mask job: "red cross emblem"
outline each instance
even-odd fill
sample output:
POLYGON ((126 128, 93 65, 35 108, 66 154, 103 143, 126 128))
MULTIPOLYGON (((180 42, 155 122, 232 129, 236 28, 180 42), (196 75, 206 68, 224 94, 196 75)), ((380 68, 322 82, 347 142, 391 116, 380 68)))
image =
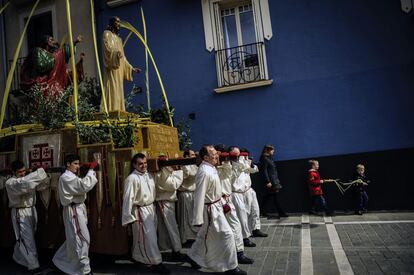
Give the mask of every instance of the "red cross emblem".
POLYGON ((29 150, 29 166, 30 168, 39 167, 53 167, 53 149, 50 148, 47 143, 43 143, 45 144, 37 144, 33 145, 33 150, 29 150))

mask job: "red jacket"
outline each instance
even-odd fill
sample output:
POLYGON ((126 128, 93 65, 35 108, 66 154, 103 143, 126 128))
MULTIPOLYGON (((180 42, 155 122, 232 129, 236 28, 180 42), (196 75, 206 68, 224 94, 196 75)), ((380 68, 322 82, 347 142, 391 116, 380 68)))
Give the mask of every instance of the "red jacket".
POLYGON ((309 169, 308 180, 308 181, 310 193, 313 196, 318 195, 322 195, 323 193, 321 186, 321 180, 319 172, 317 170, 311 169, 310 171, 309 169))

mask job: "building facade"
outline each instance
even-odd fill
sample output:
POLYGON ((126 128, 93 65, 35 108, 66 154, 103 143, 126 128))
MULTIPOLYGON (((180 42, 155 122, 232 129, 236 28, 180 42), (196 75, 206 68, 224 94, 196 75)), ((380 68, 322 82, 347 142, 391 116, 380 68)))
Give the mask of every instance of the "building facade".
MULTIPOLYGON (((279 159, 284 160, 369 152, 414 147, 414 124, 410 121, 413 115, 414 83, 414 26, 413 13, 403 13, 400 1, 319 1, 229 0, 206 0, 194 1, 168 0, 144 1, 101 1, 99 6, 98 29, 102 32, 111 16, 118 16, 143 31, 139 7, 144 9, 149 46, 155 58, 167 91, 170 104, 175 108, 175 121, 191 117, 192 137, 196 149, 206 143, 221 143, 246 147, 257 157, 264 143, 275 143, 279 159)), ((130 64, 145 68, 144 50, 137 38, 131 38, 125 46, 125 52, 130 64)), ((149 66, 151 107, 160 107, 160 89, 153 68, 149 66)), ((145 78, 143 74, 135 77, 134 84, 145 87, 145 78)), ((136 102, 146 104, 146 96, 144 92, 137 97, 136 102)), ((125 38, 129 32, 123 30, 120 35, 125 38)))
MULTIPOLYGON (((110 17, 119 16, 143 31, 140 8, 144 9, 149 45, 158 67, 171 105, 175 108, 175 122, 190 118, 191 132, 195 150, 205 143, 221 143, 246 147, 257 157, 265 142, 276 145, 279 160, 286 160, 410 148, 414 146, 414 125, 411 121, 414 84, 413 12, 406 13, 401 10, 401 2, 397 0, 335 2, 319 0, 290 2, 269 0, 155 0, 102 0, 96 2, 98 44, 110 17)), ((13 0, 2 16, 1 48, 1 91, 3 92, 8 69, 33 1, 25 0, 13 0)), ((67 32, 65 1, 47 0, 40 2, 20 53, 20 58, 26 57, 30 46, 42 32, 50 33, 60 42, 67 32)), ((77 54, 86 53, 84 66, 87 76, 97 76, 92 40, 89 1, 72 0, 73 35, 83 34, 84 42, 78 46, 77 54)), ((133 35, 125 46, 125 53, 130 63, 145 70, 145 50, 133 35)), ((149 83, 152 108, 161 108, 161 91, 154 68, 149 64, 149 83)), ((126 93, 135 85, 145 88, 145 75, 135 75, 133 84, 127 84, 126 93)), ((145 92, 135 98, 135 104, 148 104, 145 92)), ((125 39, 129 32, 123 30, 120 35, 125 39)))

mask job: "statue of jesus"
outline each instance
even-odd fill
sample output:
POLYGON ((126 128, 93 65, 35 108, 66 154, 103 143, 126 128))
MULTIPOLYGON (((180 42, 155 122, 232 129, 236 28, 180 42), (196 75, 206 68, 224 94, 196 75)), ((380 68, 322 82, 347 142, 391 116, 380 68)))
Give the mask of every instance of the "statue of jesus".
MULTIPOLYGON (((109 24, 103 35, 103 50, 104 72, 104 80, 105 97, 108 111, 125 111, 125 101, 123 84, 124 80, 132 81, 133 79, 132 73, 139 73, 141 69, 132 67, 127 60, 124 53, 122 40, 119 35, 121 21, 119 17, 114 17, 109 20, 109 24)), ((104 111, 103 98, 101 101, 101 111, 104 111)))

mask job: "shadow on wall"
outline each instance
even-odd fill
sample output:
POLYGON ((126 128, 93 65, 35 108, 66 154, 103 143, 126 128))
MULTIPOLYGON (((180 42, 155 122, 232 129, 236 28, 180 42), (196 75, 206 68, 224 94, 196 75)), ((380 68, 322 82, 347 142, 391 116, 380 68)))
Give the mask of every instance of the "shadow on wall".
MULTIPOLYGON (((366 190, 369 197, 368 210, 414 210, 414 148, 402 149, 344 155, 316 158, 320 164, 320 173, 322 178, 341 179, 341 181, 346 182, 350 180, 355 172, 355 168, 358 163, 364 164, 366 168, 366 175, 372 181, 366 190)), ((310 208, 310 197, 308 187, 306 182, 308 167, 307 159, 292 160, 276 162, 280 180, 283 188, 279 196, 280 202, 286 212, 307 212, 310 208)), ((324 195, 330 208, 339 211, 353 211, 355 206, 355 194, 350 189, 343 196, 334 183, 328 183, 323 186, 324 195)), ((261 176, 257 173, 252 175, 253 188, 256 190, 259 203, 266 190, 261 176)), ((276 212, 270 200, 267 205, 267 212, 270 213, 276 212)), ((260 212, 264 213, 263 208, 260 212)))

